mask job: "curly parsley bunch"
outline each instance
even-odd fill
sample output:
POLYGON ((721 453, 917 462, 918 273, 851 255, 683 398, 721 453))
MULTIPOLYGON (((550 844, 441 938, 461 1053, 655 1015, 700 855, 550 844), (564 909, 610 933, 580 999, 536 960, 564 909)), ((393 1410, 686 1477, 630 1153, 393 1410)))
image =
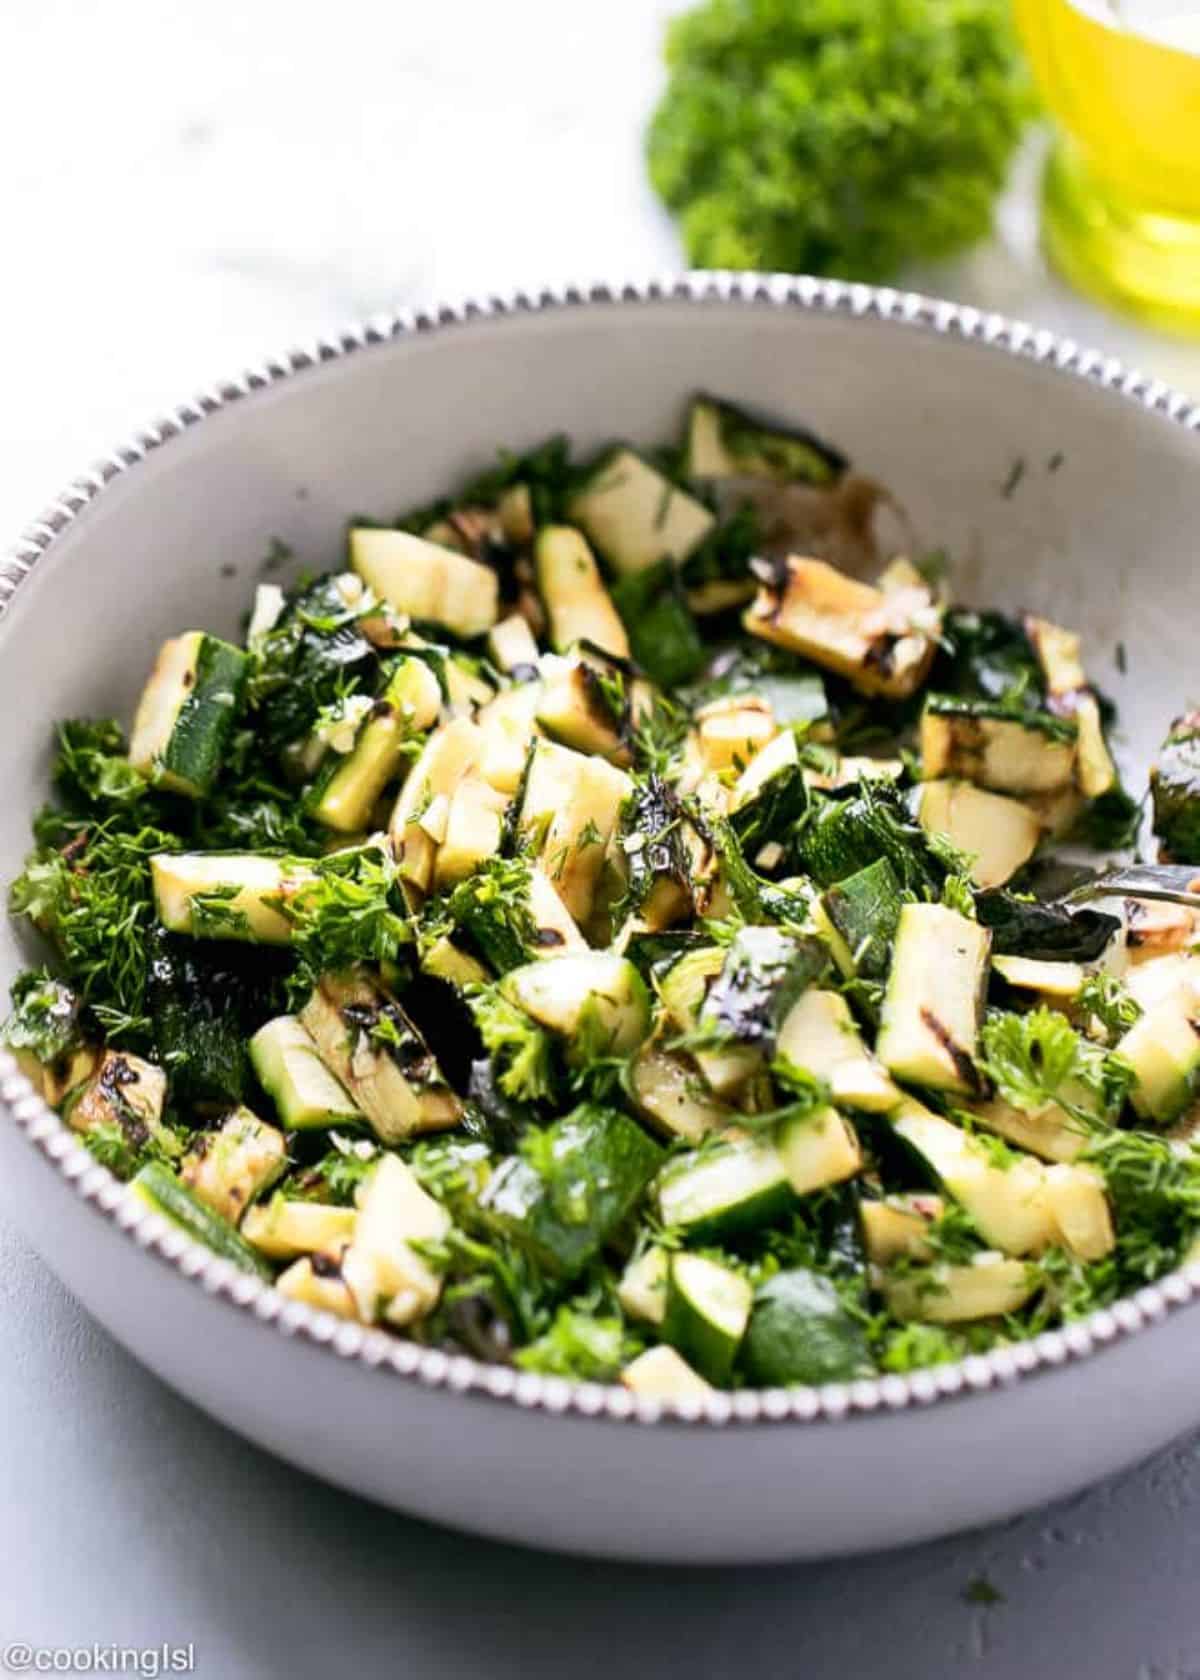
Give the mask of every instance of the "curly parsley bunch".
POLYGON ((679 221, 689 261, 698 266, 833 273, 861 279, 886 279, 909 259, 939 259, 987 235, 995 200, 1033 102, 1009 23, 1006 0, 707 0, 670 24, 667 43, 668 85, 650 124, 648 154, 652 184, 679 221))

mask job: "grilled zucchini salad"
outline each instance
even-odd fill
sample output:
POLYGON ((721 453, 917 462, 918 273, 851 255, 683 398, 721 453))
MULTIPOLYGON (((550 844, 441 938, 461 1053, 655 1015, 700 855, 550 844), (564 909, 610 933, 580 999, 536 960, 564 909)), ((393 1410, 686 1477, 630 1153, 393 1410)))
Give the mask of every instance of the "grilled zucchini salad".
MULTIPOLYGON (((820 440, 696 398, 680 450, 648 455, 622 445, 581 466, 558 439, 393 526, 353 523, 343 566, 286 588, 260 583, 242 645, 188 629, 162 646, 126 738, 116 721, 62 723, 50 805, 10 903, 46 937, 54 960, 18 979, 3 1040, 49 1103, 145 1205, 293 1300, 449 1350, 677 1399, 718 1387, 839 1382, 957 1359, 1082 1315, 1180 1264, 1200 1231, 1200 1158, 1191 1141, 1200 1071, 1200 936, 1189 908, 1130 899, 1119 916, 1063 900, 1082 872, 1045 855, 1056 840, 1109 852, 1132 844, 1140 809, 1121 787, 1106 739, 1111 710, 1087 680, 1076 635, 1050 622, 952 606, 932 560, 871 560, 870 485, 820 440)), ((1176 721, 1151 782, 1159 833, 1174 861, 1200 863, 1200 716, 1176 721)))

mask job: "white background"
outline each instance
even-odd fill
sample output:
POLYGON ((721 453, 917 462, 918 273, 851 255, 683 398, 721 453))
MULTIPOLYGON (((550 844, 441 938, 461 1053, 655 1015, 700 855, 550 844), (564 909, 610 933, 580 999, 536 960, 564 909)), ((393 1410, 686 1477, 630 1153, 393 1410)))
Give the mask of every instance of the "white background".
MULTIPOLYGON (((156 412, 270 351, 388 306, 576 278, 645 274, 679 265, 674 237, 643 181, 640 128, 657 86, 662 7, 651 0, 512 0, 344 1, 337 8, 258 0, 235 6, 156 0, 0 0, 0 531, 12 537, 78 468, 156 412)), ((21 1236, 0 1226, 0 1642, 196 1641, 198 1673, 217 1680, 386 1674, 405 1677, 606 1676, 852 1676, 1187 1680, 1200 1676, 1200 1459, 1195 1441, 1069 1505, 987 1533, 887 1558, 826 1566, 704 1575, 574 1564, 449 1536, 329 1492, 226 1435, 139 1370, 65 1296, 21 1236), (991 1610, 966 1604, 962 1588, 982 1571, 1006 1596, 991 1610)), ((995 242, 964 262, 911 281, 1068 332, 1200 392, 1200 348, 1152 337, 1090 309, 1046 276, 1035 251, 1032 155, 1017 172, 995 242)))

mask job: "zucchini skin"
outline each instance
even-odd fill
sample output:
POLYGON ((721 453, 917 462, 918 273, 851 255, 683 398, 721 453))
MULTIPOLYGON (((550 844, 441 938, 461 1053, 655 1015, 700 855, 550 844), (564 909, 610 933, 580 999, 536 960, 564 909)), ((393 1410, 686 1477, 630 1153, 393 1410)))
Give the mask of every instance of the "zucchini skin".
POLYGON ((740 1368, 748 1380, 757 1386, 770 1387, 850 1381, 875 1375, 875 1367, 863 1329, 844 1306, 831 1279, 804 1267, 780 1272, 759 1287, 741 1350, 740 1368))
POLYGON ((208 634, 201 640, 196 664, 194 684, 180 710, 160 762, 165 784, 196 795, 208 794, 216 781, 236 722, 246 686, 250 662, 246 653, 208 634))
POLYGON ((887 859, 901 888, 920 897, 939 894, 946 871, 929 849, 926 835, 909 812, 901 793, 889 784, 861 784, 848 797, 827 799, 816 804, 800 844, 800 865, 823 889, 844 881, 882 858, 887 859))
POLYGON ((823 909, 851 955, 856 973, 870 980, 882 980, 886 975, 903 902, 899 881, 887 857, 881 858, 830 887, 822 897, 823 909))
POLYGON ((635 1206, 663 1159, 663 1151, 622 1111, 585 1104, 547 1129, 556 1173, 548 1180, 525 1156, 510 1156, 496 1170, 480 1203, 485 1219, 527 1251, 548 1274, 566 1280, 577 1276, 598 1253, 635 1206))
POLYGON ((778 929, 752 927, 740 930, 729 947, 721 971, 710 987, 700 1011, 700 1022, 710 1022, 741 1043, 757 1045, 769 1052, 774 1046, 777 1030, 802 992, 829 972, 829 953, 819 939, 809 936, 791 936, 778 929))
POLYGON ((1200 864, 1200 712, 1192 712, 1174 720, 1150 777, 1154 817, 1154 830, 1169 857, 1178 863, 1200 864))
POLYGON ((247 1039, 271 1012, 281 990, 282 970, 267 947, 245 951, 238 963, 231 963, 221 943, 206 944, 157 929, 146 998, 152 1021, 156 1059, 168 1070, 174 1095, 186 1103, 213 1107, 236 1105, 246 1100, 252 1084, 247 1039))
POLYGON ((705 663, 707 653, 696 628, 695 619, 682 595, 677 569, 669 558, 640 572, 627 574, 614 582, 610 594, 626 629, 633 659, 657 684, 668 690, 693 680, 705 663))
POLYGON ((689 439, 688 468, 694 475, 704 477, 704 463, 697 448, 700 425, 711 427, 728 475, 763 479, 778 483, 806 483, 816 486, 831 486, 849 467, 848 457, 805 427, 761 419, 739 405, 708 395, 699 395, 692 400, 688 428, 689 439))
POLYGON ((155 1212, 177 1227, 193 1240, 208 1248, 217 1256, 266 1281, 271 1281, 273 1274, 270 1268, 229 1222, 199 1201, 169 1169, 156 1162, 151 1162, 142 1167, 130 1182, 130 1191, 155 1212))

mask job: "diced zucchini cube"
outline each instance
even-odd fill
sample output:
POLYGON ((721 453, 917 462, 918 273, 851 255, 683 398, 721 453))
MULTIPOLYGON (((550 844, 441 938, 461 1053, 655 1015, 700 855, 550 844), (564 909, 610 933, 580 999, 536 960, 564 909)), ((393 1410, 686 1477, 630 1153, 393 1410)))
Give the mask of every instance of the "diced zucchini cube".
POLYGON ((711 511, 626 446, 606 455, 571 501, 568 513, 617 573, 636 573, 668 558, 680 563, 687 559, 717 523, 711 511))

